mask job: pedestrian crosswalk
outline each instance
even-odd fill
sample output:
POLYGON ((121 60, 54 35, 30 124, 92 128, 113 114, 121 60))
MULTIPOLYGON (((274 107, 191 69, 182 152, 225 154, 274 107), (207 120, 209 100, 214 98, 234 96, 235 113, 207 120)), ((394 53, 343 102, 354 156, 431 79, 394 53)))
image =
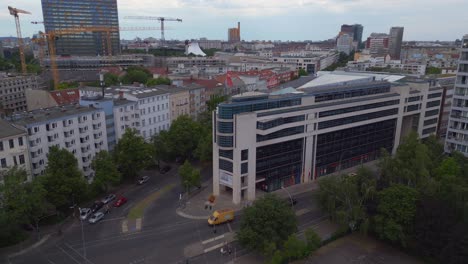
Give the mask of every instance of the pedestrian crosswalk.
POLYGON ((122 222, 121 232, 124 233, 138 232, 142 230, 142 218, 138 218, 135 220, 124 219, 122 222))

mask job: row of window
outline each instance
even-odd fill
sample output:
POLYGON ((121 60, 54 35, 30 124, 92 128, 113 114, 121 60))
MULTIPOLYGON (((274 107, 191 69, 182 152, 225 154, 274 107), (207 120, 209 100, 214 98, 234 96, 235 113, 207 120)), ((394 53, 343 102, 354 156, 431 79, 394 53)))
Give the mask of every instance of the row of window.
POLYGON ((263 100, 253 101, 250 103, 243 103, 239 105, 237 104, 220 105, 218 109, 219 109, 219 118, 224 119, 232 119, 235 114, 264 110, 277 108, 288 107, 302 104, 301 103, 301 98, 288 98, 290 99, 267 100, 263 100))
POLYGON ((438 118, 434 118, 430 119, 424 121, 424 126, 426 126, 434 124, 438 122, 438 118))
POLYGON ((319 113, 319 117, 324 117, 343 114, 353 112, 371 109, 383 107, 392 105, 396 105, 399 104, 400 100, 392 100, 390 101, 382 102, 370 104, 355 106, 356 107, 351 107, 333 110, 321 112, 319 113))
MULTIPOLYGON (((14 139, 10 139, 9 141, 8 139, 8 144, 10 149, 13 149, 15 146, 15 141, 14 139)), ((23 146, 24 142, 23 144, 23 137, 19 137, 17 138, 18 144, 18 146, 23 146)), ((0 141, 0 151, 4 151, 5 147, 4 146, 4 141, 0 141)))
POLYGON ((360 115, 332 120, 327 121, 319 122, 318 129, 323 129, 354 123, 378 118, 388 116, 394 115, 398 114, 398 108, 393 108, 395 109, 391 109, 374 112, 360 115))
POLYGON ((278 138, 285 137, 298 134, 304 133, 305 129, 305 127, 303 126, 295 126, 297 127, 286 128, 267 135, 261 135, 257 134, 256 137, 256 141, 259 142, 265 141, 278 138))
POLYGON ((373 85, 366 88, 354 89, 355 90, 350 89, 342 90, 331 92, 327 92, 323 94, 316 95, 315 98, 315 102, 319 102, 335 100, 348 98, 365 96, 375 94, 388 93, 390 90, 390 84, 385 84, 380 87, 376 87, 376 85, 373 85))
POLYGON ((265 130, 279 126, 285 124, 303 121, 305 120, 305 115, 302 115, 298 116, 288 117, 284 118, 282 117, 272 120, 263 122, 259 121, 257 123, 257 129, 264 130, 265 130))
POLYGON ((4 158, 0 159, 0 167, 2 168, 6 168, 14 166, 21 165, 25 164, 25 156, 22 154, 18 156, 18 158, 15 156, 13 156, 13 164, 8 166, 6 158, 4 158))

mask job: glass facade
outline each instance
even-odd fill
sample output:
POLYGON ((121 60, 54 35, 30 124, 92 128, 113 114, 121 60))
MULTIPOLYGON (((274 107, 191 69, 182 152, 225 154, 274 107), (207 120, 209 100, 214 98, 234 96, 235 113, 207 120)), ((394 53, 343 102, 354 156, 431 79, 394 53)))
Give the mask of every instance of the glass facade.
POLYGON ((269 192, 279 189, 283 186, 285 187, 300 183, 301 179, 301 170, 303 155, 303 148, 304 142, 303 138, 284 142, 257 148, 256 153, 256 179, 260 179, 265 178, 265 180, 262 184, 262 189, 269 192))
POLYGON ((366 114, 359 115, 343 118, 326 121, 321 122, 320 121, 318 126, 319 130, 322 129, 344 125, 367 120, 374 119, 382 117, 394 115, 398 114, 398 108, 393 108, 395 109, 391 109, 374 112, 366 114))
POLYGON ((228 103, 220 104, 218 107, 219 112, 217 116, 221 119, 232 119, 235 114, 264 110, 285 107, 300 105, 301 103, 301 98, 282 98, 280 99, 265 99, 249 101, 237 102, 228 103))
MULTIPOLYGON (((97 1, 93 0, 68 1, 60 0, 42 0, 42 7, 44 20, 44 24, 46 32, 77 27, 108 27, 119 28, 117 5, 117 0, 101 0, 97 1)), ((85 56, 108 55, 106 32, 82 32, 82 33, 62 35, 56 39, 56 51, 57 55, 74 55, 85 56)), ((119 31, 111 32, 112 54, 120 54, 120 40, 119 31)))
POLYGON ((397 119, 392 119, 384 121, 342 130, 319 135, 317 139, 316 162, 316 175, 320 177, 334 172, 338 170, 354 166, 376 159, 379 155, 382 148, 384 148, 391 153, 393 148, 397 119))

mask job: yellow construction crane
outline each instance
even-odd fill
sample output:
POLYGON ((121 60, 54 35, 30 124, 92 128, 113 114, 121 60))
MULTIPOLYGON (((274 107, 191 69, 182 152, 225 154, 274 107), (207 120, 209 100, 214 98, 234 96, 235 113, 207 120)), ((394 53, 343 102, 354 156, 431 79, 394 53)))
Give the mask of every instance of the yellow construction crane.
POLYGON ((54 89, 57 89, 59 84, 59 74, 57 66, 56 57, 55 41, 57 40, 59 36, 79 33, 86 32, 102 32, 106 33, 107 51, 107 56, 112 56, 112 51, 111 32, 126 31, 134 31, 155 30, 159 30, 162 28, 154 27, 112 27, 99 26, 95 27, 75 27, 64 29, 50 31, 46 33, 41 33, 42 38, 47 39, 48 49, 49 49, 50 67, 52 74, 54 85, 54 89))
POLYGON ((31 14, 30 12, 8 6, 9 11, 11 16, 12 15, 15 19, 16 27, 18 42, 20 59, 21 65, 22 73, 25 74, 27 73, 26 60, 25 62, 24 46, 19 19, 19 14, 31 14))
POLYGON ((126 16, 125 19, 135 19, 152 20, 156 20, 160 21, 161 25, 161 42, 163 43, 165 42, 165 38, 164 31, 165 33, 164 22, 167 21, 171 21, 182 22, 182 19, 165 17, 161 17, 145 16, 126 16))

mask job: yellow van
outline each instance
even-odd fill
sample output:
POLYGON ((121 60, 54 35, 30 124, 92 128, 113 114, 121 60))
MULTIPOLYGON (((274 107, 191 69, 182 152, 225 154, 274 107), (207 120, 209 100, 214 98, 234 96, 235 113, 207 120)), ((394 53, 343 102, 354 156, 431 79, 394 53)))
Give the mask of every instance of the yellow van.
POLYGON ((226 222, 230 222, 234 220, 234 210, 232 209, 223 209, 221 210, 217 210, 213 212, 213 215, 208 218, 208 224, 211 225, 218 225, 226 222))

